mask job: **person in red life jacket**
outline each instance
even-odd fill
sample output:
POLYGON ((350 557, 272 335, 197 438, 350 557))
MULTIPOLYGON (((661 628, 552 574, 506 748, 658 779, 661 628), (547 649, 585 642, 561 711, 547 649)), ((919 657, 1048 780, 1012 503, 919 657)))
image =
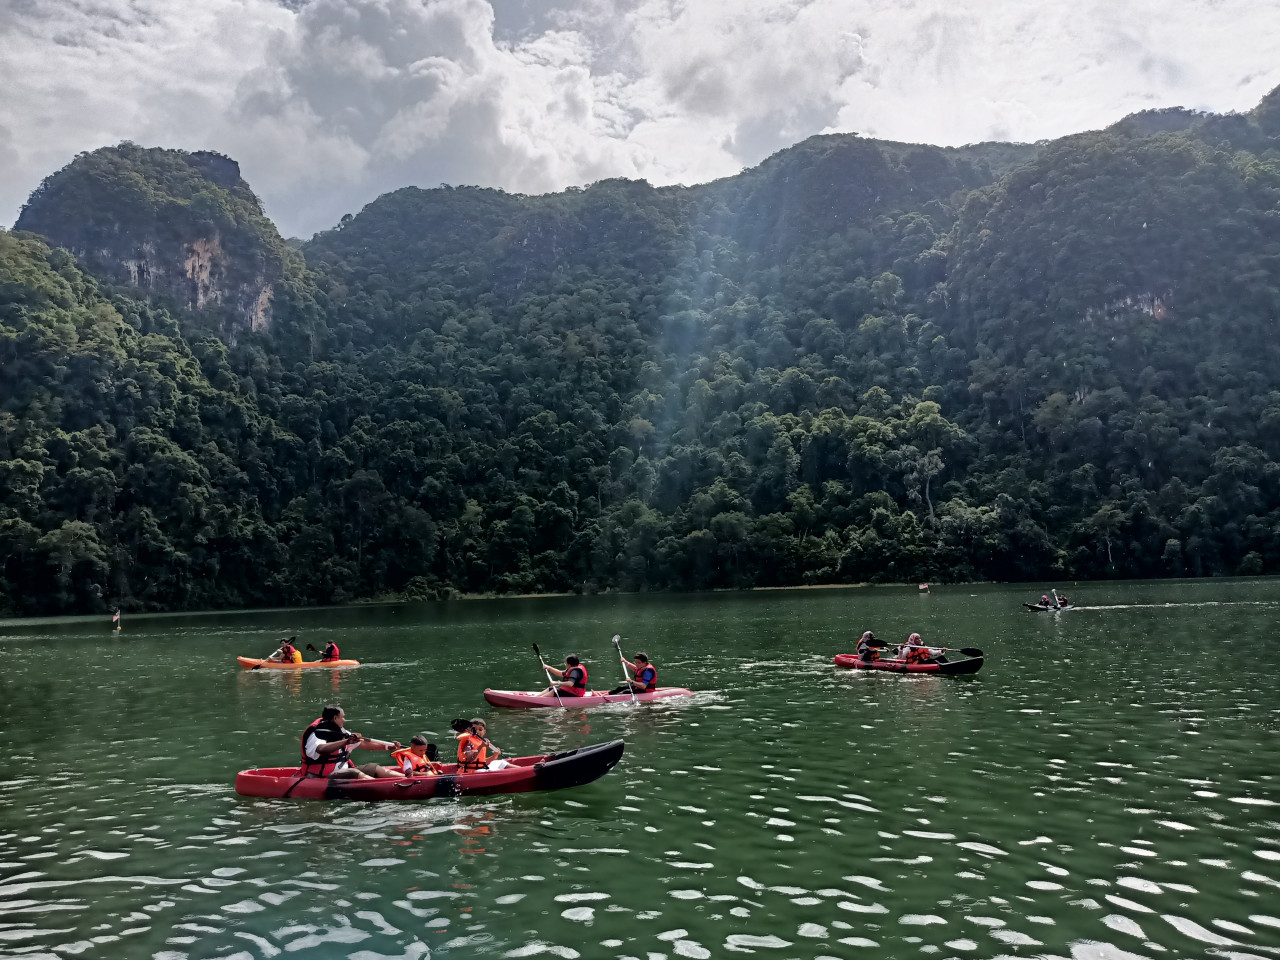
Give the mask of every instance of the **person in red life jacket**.
POLYGON ((646 654, 637 652, 635 663, 628 662, 625 658, 621 658, 621 663, 634 673, 634 678, 628 680, 623 684, 609 691, 610 695, 624 694, 629 692, 640 693, 651 692, 657 688, 656 671, 646 654))
POLYGON ((457 732, 458 748, 457 760, 459 773, 490 769, 502 769, 510 764, 498 759, 502 751, 488 740, 486 735, 487 729, 486 722, 478 717, 471 720, 455 719, 450 726, 457 732))
POLYGON ((321 653, 320 657, 321 661, 335 661, 340 659, 340 653, 338 645, 334 641, 329 641, 321 653))
POLYGON ((884 647, 884 643, 876 638, 872 631, 866 631, 859 639, 856 650, 858 657, 864 661, 869 662, 880 659, 880 650, 884 647))
POLYGON ((350 761, 351 750, 359 748, 371 750, 390 751, 401 750, 399 741, 387 742, 367 738, 344 727, 345 714, 341 706, 331 705, 324 707, 320 718, 313 721, 304 731, 301 742, 302 762, 301 766, 303 775, 339 779, 364 779, 404 776, 399 769, 372 763, 355 766, 350 761))
POLYGON ((299 663, 303 662, 302 653, 294 645, 297 636, 280 641, 280 646, 268 659, 275 662, 294 663, 299 663))
POLYGON ((1068 598, 1064 595, 1057 595, 1058 607, 1064 607, 1068 606, 1070 602, 1068 598))
POLYGON ((551 694, 557 691, 559 696, 582 696, 587 693, 588 671, 577 656, 571 655, 565 658, 565 670, 547 666, 546 670, 564 679, 565 683, 551 686, 542 691, 545 694, 551 694))
POLYGON ((1047 607, 1052 605, 1049 596, 1046 594, 1041 597, 1039 602, 1041 606, 1047 607))
POLYGON ((437 775, 443 771, 442 766, 436 762, 438 755, 437 745, 430 743, 424 735, 416 735, 411 738, 410 747, 392 752, 392 759, 403 774, 408 776, 437 775))

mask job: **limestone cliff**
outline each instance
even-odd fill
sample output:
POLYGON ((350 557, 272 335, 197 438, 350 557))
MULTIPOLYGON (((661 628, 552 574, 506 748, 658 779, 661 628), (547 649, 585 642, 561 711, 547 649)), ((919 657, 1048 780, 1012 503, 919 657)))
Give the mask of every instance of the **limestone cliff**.
POLYGON ((73 252, 85 267, 108 282, 132 285, 151 294, 172 299, 184 307, 217 317, 230 340, 241 330, 262 330, 270 324, 275 284, 298 265, 232 160, 217 153, 142 148, 129 142, 84 154, 42 182, 22 210, 14 229, 32 231, 73 252))

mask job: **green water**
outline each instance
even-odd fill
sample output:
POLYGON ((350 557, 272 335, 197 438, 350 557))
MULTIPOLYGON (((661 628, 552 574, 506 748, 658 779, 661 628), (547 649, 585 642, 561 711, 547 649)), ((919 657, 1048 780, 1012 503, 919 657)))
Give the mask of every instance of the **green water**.
POLYGON ((1264 580, 1072 586, 1077 609, 1054 615, 1021 610, 1040 590, 999 587, 888 588, 699 596, 525 600, 251 614, 128 618, 119 635, 97 620, 0 622, 0 729, 8 746, 7 778, 0 784, 0 955, 34 957, 274 958, 657 957, 1069 957, 1083 959, 1280 956, 1280 645, 1280 583, 1264 580), (231 789, 237 769, 296 763, 298 734, 327 701, 343 704, 351 729, 401 741, 420 731, 444 741, 451 717, 485 715, 491 738, 513 756, 624 738, 628 751, 617 768, 595 784, 562 792, 402 804, 246 800, 231 789), (483 703, 482 688, 532 689, 543 681, 530 643, 557 660, 574 651, 590 664, 595 688, 617 682, 611 635, 656 661, 662 682, 701 691, 690 700, 572 712, 500 711, 483 703), (917 629, 935 644, 983 647, 988 661, 974 678, 900 677, 839 670, 830 663, 865 628, 896 640, 917 629), (292 675, 238 669, 235 655, 266 655, 285 633, 319 646, 332 637, 361 667, 292 675))

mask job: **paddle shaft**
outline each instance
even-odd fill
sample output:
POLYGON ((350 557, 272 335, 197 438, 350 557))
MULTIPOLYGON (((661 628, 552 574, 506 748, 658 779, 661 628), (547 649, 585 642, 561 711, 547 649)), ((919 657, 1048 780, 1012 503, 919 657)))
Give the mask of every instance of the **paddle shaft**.
MULTIPOLYGON (((637 703, 634 689, 630 679, 627 675, 627 668, 625 662, 622 665, 624 681, 631 696, 631 701, 634 705, 637 703)), ((621 651, 620 642, 620 635, 614 635, 612 641, 617 651, 621 661, 625 661, 621 651)))
POLYGON ((563 703, 556 685, 551 676, 550 671, 542 657, 539 648, 537 644, 533 642, 532 646, 536 654, 543 669, 549 685, 556 697, 558 704, 563 708, 563 703))

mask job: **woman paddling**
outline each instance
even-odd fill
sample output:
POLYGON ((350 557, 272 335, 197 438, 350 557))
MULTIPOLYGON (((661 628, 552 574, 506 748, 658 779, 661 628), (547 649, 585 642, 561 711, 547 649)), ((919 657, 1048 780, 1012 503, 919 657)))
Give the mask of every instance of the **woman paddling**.
POLYGON ((867 662, 878 660, 880 656, 879 651, 883 648, 884 644, 876 638, 873 632, 868 629, 861 637, 858 642, 856 651, 859 658, 867 662))

